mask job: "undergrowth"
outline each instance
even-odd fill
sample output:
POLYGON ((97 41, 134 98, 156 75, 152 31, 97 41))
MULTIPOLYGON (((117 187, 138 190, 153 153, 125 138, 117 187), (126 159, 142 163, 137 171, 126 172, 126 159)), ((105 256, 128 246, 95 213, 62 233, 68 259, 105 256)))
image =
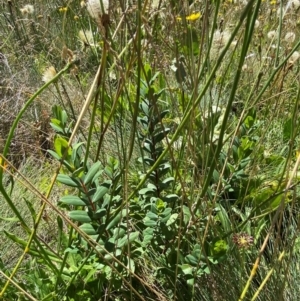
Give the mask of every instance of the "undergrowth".
POLYGON ((0 299, 7 300, 274 300, 297 300, 299 232, 298 228, 299 138, 298 110, 299 104, 299 1, 140 1, 135 3, 99 1, 43 1, 29 3, 22 1, 2 1, 0 17, 0 107, 0 149, 1 153, 0 184, 0 288, 0 299))

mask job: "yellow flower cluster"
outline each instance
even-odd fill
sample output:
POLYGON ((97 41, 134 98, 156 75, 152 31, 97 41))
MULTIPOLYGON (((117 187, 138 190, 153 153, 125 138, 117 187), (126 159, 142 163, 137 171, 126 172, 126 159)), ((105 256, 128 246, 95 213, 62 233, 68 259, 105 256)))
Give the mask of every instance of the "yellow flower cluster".
MULTIPOLYGON (((192 14, 185 17, 186 20, 189 21, 195 21, 201 17, 201 13, 199 12, 196 12, 192 13, 192 14)), ((177 20, 181 21, 182 19, 181 17, 177 17, 177 20)))
POLYGON ((60 7, 59 10, 59 12, 63 13, 67 12, 68 8, 66 7, 60 7))

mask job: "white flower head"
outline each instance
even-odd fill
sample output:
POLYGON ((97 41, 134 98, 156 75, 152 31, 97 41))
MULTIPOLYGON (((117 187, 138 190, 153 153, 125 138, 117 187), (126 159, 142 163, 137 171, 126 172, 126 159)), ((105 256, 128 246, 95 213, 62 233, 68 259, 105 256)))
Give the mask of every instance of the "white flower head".
POLYGON ((96 46, 94 41, 94 37, 92 31, 90 30, 84 30, 86 31, 80 30, 78 34, 80 40, 84 45, 89 46, 96 46))
POLYGON ((48 68, 44 71, 42 79, 42 81, 46 83, 50 81, 55 77, 56 73, 56 71, 54 67, 52 66, 48 68))
POLYGON ((246 64, 245 63, 242 67, 242 71, 247 71, 248 69, 248 65, 246 64))
POLYGON ((247 0, 240 0, 236 2, 239 3, 241 5, 245 6, 249 3, 248 2, 247 0))
POLYGON ((220 48, 225 46, 230 38, 230 34, 231 35, 229 31, 225 30, 222 32, 219 30, 218 30, 214 33, 213 40, 213 46, 216 47, 220 48))
POLYGON ((275 38, 277 35, 276 31, 274 30, 267 33, 267 38, 271 40, 275 38))
POLYGON ((30 15, 34 13, 34 6, 30 4, 25 5, 23 8, 20 9, 21 14, 24 15, 30 15))
POLYGON ((285 8, 282 8, 282 10, 280 6, 277 10, 277 16, 279 19, 282 15, 282 19, 284 17, 287 11, 285 8))
POLYGON ((286 34, 284 38, 285 41, 289 43, 293 43, 295 40, 296 35, 295 34, 294 32, 290 32, 286 33, 286 34))
POLYGON ((236 40, 232 41, 232 43, 230 45, 231 48, 235 48, 237 46, 238 42, 239 41, 236 40))
POLYGON ((300 57, 300 53, 297 51, 295 51, 291 56, 288 61, 289 64, 293 65, 300 57))
POLYGON ((258 28, 260 26, 260 22, 261 21, 257 20, 255 22, 255 28, 258 28))
POLYGON ((300 1, 298 0, 292 0, 291 3, 291 8, 295 10, 297 10, 300 6, 300 1))
POLYGON ((92 18, 96 20, 97 22, 101 22, 101 18, 103 14, 108 14, 109 6, 109 0, 88 0, 86 3, 86 5, 88 12, 92 18))

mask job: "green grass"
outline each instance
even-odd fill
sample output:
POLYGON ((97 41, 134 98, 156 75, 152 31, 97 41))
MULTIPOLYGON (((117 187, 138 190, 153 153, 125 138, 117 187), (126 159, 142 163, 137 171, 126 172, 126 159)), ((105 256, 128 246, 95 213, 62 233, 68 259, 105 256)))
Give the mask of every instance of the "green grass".
POLYGON ((299 127, 297 116, 299 98, 298 23, 298 1, 289 1, 281 5, 272 1, 232 1, 177 2, 171 1, 138 1, 131 5, 120 1, 111 6, 109 26, 104 30, 79 2, 43 1, 34 4, 34 12, 28 14, 25 1, 3 3, 3 10, 0 14, 0 52, 4 58, 0 63, 1 84, 0 97, 0 143, 1 157, 0 184, 0 243, 2 247, 0 255, 0 299, 9 300, 183 300, 297 300, 298 258, 298 172, 299 127), (56 70, 56 77, 45 84, 42 80, 48 67, 56 70))

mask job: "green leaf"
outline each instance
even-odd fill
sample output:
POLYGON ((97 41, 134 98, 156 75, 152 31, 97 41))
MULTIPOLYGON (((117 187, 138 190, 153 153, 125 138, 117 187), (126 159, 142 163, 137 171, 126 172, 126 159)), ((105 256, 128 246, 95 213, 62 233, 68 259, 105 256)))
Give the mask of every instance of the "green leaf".
POLYGON ((120 227, 121 228, 115 228, 113 232, 114 232, 113 237, 115 240, 116 242, 116 240, 121 238, 124 237, 125 233, 126 235, 126 231, 125 229, 120 227))
POLYGON ((186 262, 194 266, 198 266, 198 264, 199 260, 192 255, 190 254, 186 256, 185 259, 186 262))
POLYGON ((145 235, 142 243, 142 246, 145 247, 152 241, 153 235, 145 235))
POLYGON ((105 216, 107 211, 105 208, 100 208, 102 209, 98 209, 95 214, 94 217, 95 219, 99 219, 105 216))
POLYGON ((149 188, 144 188, 139 191, 139 194, 142 195, 153 194, 155 192, 155 188, 153 187, 149 188))
POLYGON ((165 179, 162 181, 162 183, 170 185, 168 184, 170 184, 174 182, 174 177, 169 177, 165 179))
POLYGON ((150 211, 149 211, 146 216, 147 217, 152 220, 156 220, 154 221, 158 220, 158 215, 157 215, 154 213, 150 211))
POLYGON ((106 230, 108 230, 112 228, 118 224, 122 218, 122 217, 126 215, 126 209, 124 209, 115 216, 111 219, 106 228, 106 230))
POLYGON ((160 199, 158 198, 156 201, 156 206, 158 211, 162 211, 165 207, 165 203, 160 199))
POLYGON ((121 239, 117 242, 117 247, 120 248, 124 246, 127 246, 129 242, 130 243, 133 243, 131 242, 136 241, 139 236, 139 232, 134 232, 129 234, 129 237, 126 235, 121 239))
POLYGON ((92 165, 89 170, 84 179, 84 184, 86 185, 90 183, 94 177, 95 175, 99 170, 101 166, 101 162, 98 161, 92 165))
POLYGON ((251 116, 249 114, 246 118, 244 123, 249 130, 254 124, 255 119, 251 116))
POLYGON ((166 224, 168 226, 169 226, 174 223, 177 219, 178 217, 178 213, 175 213, 171 215, 166 224))
POLYGON ((54 142, 54 148, 57 154, 61 157, 63 157, 64 154, 67 150, 67 155, 71 156, 72 152, 71 148, 68 145, 68 144, 67 140, 61 137, 57 137, 54 142))
POLYGON ((172 210, 172 208, 166 208, 161 214, 161 216, 169 216, 171 214, 172 210))
POLYGON ((20 220, 16 217, 9 218, 7 217, 1 217, 0 215, 0 220, 8 222, 17 222, 20 220))
POLYGON ((47 150, 48 153, 57 160, 60 161, 61 159, 61 158, 57 153, 52 150, 47 150))
POLYGON ((228 246, 225 240, 218 240, 213 244, 212 249, 212 253, 214 257, 219 257, 223 256, 227 252, 228 246))
POLYGON ((62 109, 61 114, 60 118, 61 117, 60 119, 63 125, 64 124, 65 125, 67 121, 68 117, 68 116, 65 110, 63 110, 62 109))
POLYGON ((168 203, 174 202, 178 200, 179 197, 175 194, 172 194, 168 195, 164 197, 162 197, 162 200, 168 203))
POLYGON ((83 232, 84 232, 89 235, 97 235, 97 233, 93 226, 90 224, 85 223, 83 224, 79 227, 83 232))
POLYGON ((154 135, 153 140, 154 138, 154 142, 155 144, 161 142, 166 136, 170 131, 169 127, 168 129, 167 127, 163 132, 163 130, 158 133, 154 135))
POLYGON ((170 208, 166 208, 162 214, 161 212, 161 221, 162 223, 166 223, 169 219, 171 216, 172 209, 170 208))
POLYGON ((79 210, 69 211, 69 216, 72 220, 77 221, 83 223, 88 223, 92 221, 90 217, 86 211, 79 210))
POLYGON ((67 175, 63 174, 59 174, 57 177, 57 181, 68 186, 75 187, 79 187, 77 188, 81 187, 80 182, 79 182, 76 180, 72 178, 67 175))
POLYGON ((95 202, 97 202, 102 199, 109 189, 108 188, 103 186, 99 186, 98 188, 97 186, 97 189, 92 199, 93 204, 95 202))
POLYGON ((77 196, 69 195, 61 197, 60 202, 68 205, 79 206, 86 206, 86 203, 77 196))
POLYGON ((29 210, 31 214, 33 221, 35 221, 37 216, 36 212, 32 203, 26 199, 24 198, 22 199, 24 199, 29 210))
POLYGON ((127 257, 128 262, 127 267, 130 271, 134 273, 135 271, 135 264, 133 259, 129 257, 127 257))
POLYGON ((185 275, 193 275, 193 267, 191 265, 187 264, 183 264, 180 266, 182 271, 185 275))
POLYGON ((145 226, 153 228, 154 227, 157 225, 156 221, 154 221, 147 217, 145 217, 143 221, 145 226))
POLYGON ((292 138, 293 134, 293 120, 290 118, 284 122, 283 129, 283 143, 286 143, 292 138))
POLYGON ((72 177, 77 178, 81 178, 83 176, 84 172, 84 167, 82 166, 80 167, 73 172, 72 173, 72 177))

